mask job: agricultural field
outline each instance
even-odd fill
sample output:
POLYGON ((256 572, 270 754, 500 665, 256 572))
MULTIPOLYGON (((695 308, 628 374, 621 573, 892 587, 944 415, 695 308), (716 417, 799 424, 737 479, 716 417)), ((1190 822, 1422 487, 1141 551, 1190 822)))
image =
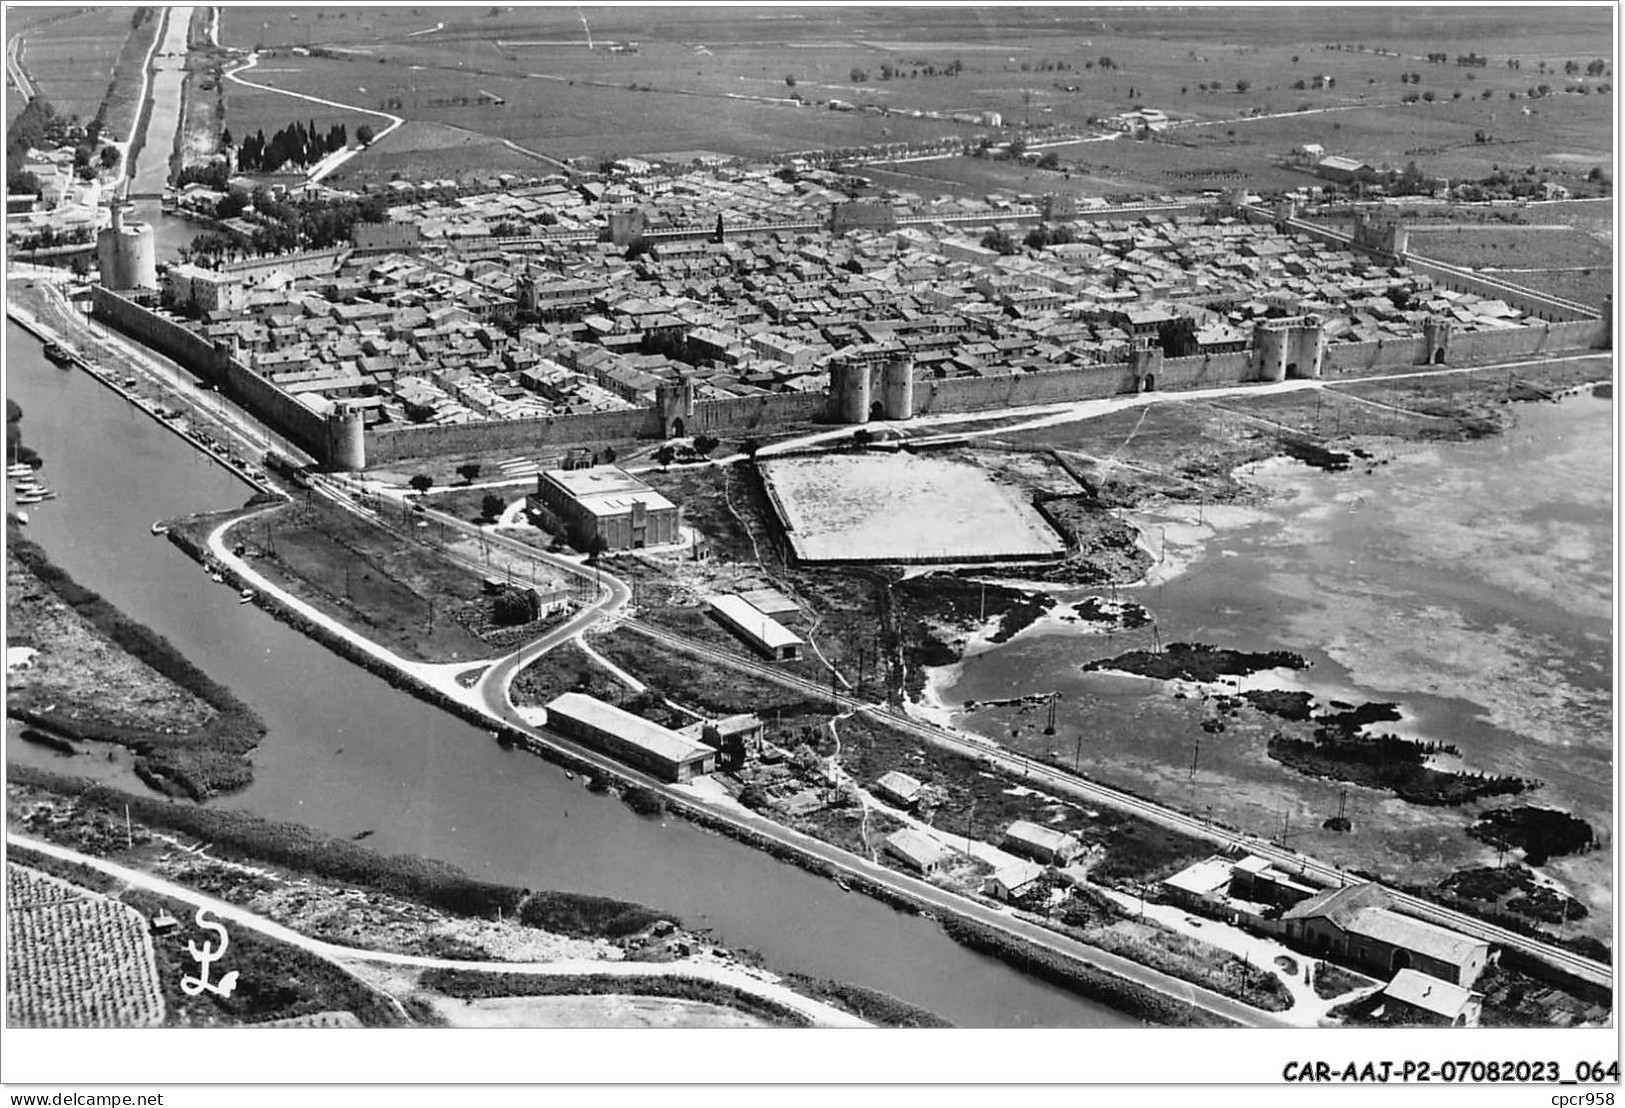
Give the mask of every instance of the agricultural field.
POLYGON ((165 1009, 146 919, 134 908, 52 876, 9 862, 6 867, 7 1025, 17 1027, 143 1027, 162 1023, 165 1009))
POLYGON ((1523 286, 1564 297, 1600 309, 1612 289, 1612 236, 1590 213, 1575 215, 1580 225, 1556 229, 1570 218, 1564 211, 1567 205, 1541 205, 1524 210, 1523 218, 1533 225, 1485 224, 1446 230, 1412 230, 1409 245, 1413 253, 1500 275, 1504 279, 1523 286))
MULTIPOLYGON (((23 33, 22 64, 40 95, 50 102, 60 117, 88 122, 95 116, 107 93, 119 55, 132 35, 133 9, 119 7, 68 9, 28 9, 29 22, 20 26, 10 23, 11 34, 23 33)), ((23 102, 20 97, 10 100, 13 111, 20 110, 23 102)), ((155 34, 156 20, 149 20, 143 27, 155 34)), ((142 50, 151 45, 151 38, 143 35, 142 50)), ((21 13, 8 11, 8 18, 21 13)))
POLYGON ((1503 277, 1520 285, 1541 292, 1569 299, 1601 311, 1614 289, 1614 272, 1611 265, 1575 269, 1563 268, 1503 271, 1503 277))
MULTIPOLYGON (((262 129, 267 137, 295 122, 314 123, 317 132, 325 134, 333 124, 343 123, 353 141, 358 126, 369 123, 375 130, 382 130, 389 122, 378 116, 332 108, 276 92, 247 87, 227 78, 222 83, 225 105, 224 125, 237 141, 262 129)), ((243 80, 274 87, 283 87, 289 78, 302 72, 298 64, 284 65, 282 58, 265 61, 241 74, 243 80)), ((364 107, 373 107, 357 98, 355 102, 364 107)))
MULTIPOLYGON (((1536 164, 1552 177, 1578 177, 1610 158, 1611 97, 1563 92, 1611 82, 1610 57, 1602 77, 1565 76, 1565 62, 1588 63, 1608 40, 1607 14, 1577 10, 1509 11, 1464 27, 1429 14, 1211 10, 1183 13, 1178 39, 1167 38, 1167 22, 1137 13, 970 9, 857 11, 813 9, 755 14, 739 9, 452 9, 425 7, 332 12, 234 7, 223 17, 223 42, 270 49, 263 71, 292 89, 511 142, 560 160, 709 149, 741 156, 908 141, 1057 124, 1072 128, 1138 105, 1160 108, 1182 124, 1175 144, 1110 143, 1059 148, 1070 175, 949 160, 889 167, 876 178, 883 184, 916 189, 1126 192, 1250 185, 1279 189, 1306 183, 1302 173, 1272 164, 1302 143, 1320 143, 1328 151, 1457 178, 1485 176, 1499 166, 1536 164), (834 99, 910 110, 999 112, 1005 129, 826 109, 834 99), (1469 51, 1490 59, 1485 67, 1455 66, 1453 58, 1469 51), (1415 51, 1444 50, 1452 61, 1430 64, 1415 51), (1400 104, 1411 93, 1434 96, 1432 103, 1400 104), (1542 83, 1555 95, 1526 99, 1542 83)), ((403 131, 344 168, 346 180, 455 173, 478 143, 403 131)), ((234 112, 257 127, 259 109, 246 97, 234 112)))
POLYGON ((519 152, 493 136, 438 123, 409 121, 378 145, 348 162, 334 178, 349 186, 378 185, 393 179, 418 180, 428 178, 459 177, 476 171, 482 177, 509 172, 530 176, 551 174, 558 170, 557 164, 519 152))
POLYGON ((1535 269, 1608 267, 1612 261, 1611 246, 1582 231, 1508 225, 1439 230, 1411 230, 1409 243, 1413 253, 1476 269, 1535 269))

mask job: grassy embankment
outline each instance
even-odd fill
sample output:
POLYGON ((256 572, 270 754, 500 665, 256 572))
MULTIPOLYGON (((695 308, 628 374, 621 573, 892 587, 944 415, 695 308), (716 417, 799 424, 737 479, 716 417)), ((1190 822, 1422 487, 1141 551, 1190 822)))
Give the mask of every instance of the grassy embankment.
POLYGON ((13 766, 9 781, 62 796, 77 796, 77 812, 118 813, 117 825, 91 843, 70 841, 77 849, 98 848, 92 852, 115 854, 120 845, 124 806, 144 825, 189 835, 211 843, 215 855, 247 861, 262 860, 347 884, 421 902, 457 915, 492 918, 499 910, 531 926, 573 937, 622 937, 669 917, 626 901, 550 890, 537 892, 473 879, 452 865, 412 856, 382 856, 353 842, 328 836, 299 824, 268 821, 246 812, 175 804, 23 766, 13 766))
POLYGON ((735 1009, 760 1018, 778 1027, 812 1027, 810 1019, 793 1009, 732 986, 701 979, 673 976, 630 977, 592 974, 568 975, 493 974, 473 971, 437 969, 422 974, 419 986, 457 998, 470 999, 522 996, 591 995, 628 995, 664 997, 714 1004, 735 1009))
MULTIPOLYGON (((88 853, 113 857, 137 866, 152 841, 151 828, 183 834, 210 843, 211 853, 221 863, 278 866, 290 877, 312 877, 368 891, 377 899, 398 898, 471 920, 501 918, 538 931, 571 938, 627 943, 630 956, 651 957, 636 937, 674 916, 616 899, 563 891, 533 891, 476 880, 447 864, 409 855, 382 856, 352 841, 330 837, 298 824, 268 821, 248 813, 168 804, 28 767, 16 766, 11 769, 7 816, 30 832, 88 853), (127 841, 124 814, 127 805, 134 833, 127 841)), ((872 1020, 912 1026, 940 1026, 939 1017, 888 995, 845 982, 796 979, 795 986, 872 1020)), ((256 908, 257 883, 232 881, 210 886, 209 892, 256 908)), ((483 961, 492 955, 465 942, 448 940, 421 953, 483 961)), ((353 944, 358 938, 323 934, 316 937, 353 944)), ((733 1004, 720 994, 693 998, 733 1004)), ((189 908, 171 908, 178 918, 190 918, 189 908)), ((561 988, 558 992, 597 991, 588 984, 582 989, 561 988)))
MULTIPOLYGON (((8 700, 8 714, 43 726, 72 740, 113 742, 135 753, 135 772, 156 790, 197 799, 246 787, 252 776, 247 755, 263 737, 264 725, 247 705, 189 661, 163 637, 123 615, 114 606, 51 563, 45 551, 8 526, 10 553, 57 599, 115 647, 146 665, 159 678, 193 695, 213 709, 213 717, 196 727, 178 732, 163 725, 146 724, 82 688, 78 695, 60 696, 64 689, 22 688, 8 700)), ((153 694, 161 699, 165 692, 159 687, 153 694)))
POLYGON ((143 81, 143 70, 155 40, 163 29, 162 8, 138 8, 131 18, 132 28, 118 55, 112 77, 98 112, 105 124, 104 133, 108 139, 124 139, 134 124, 134 137, 125 153, 124 170, 126 174, 134 166, 145 143, 153 105, 150 86, 143 81), (139 99, 144 88, 149 92, 145 99, 139 99))
POLYGON ((170 156, 170 180, 174 182, 183 166, 205 163, 218 152, 225 107, 225 82, 222 72, 229 60, 225 53, 209 44, 207 31, 214 16, 212 8, 201 6, 194 9, 188 28, 186 70, 183 86, 181 117, 170 156))

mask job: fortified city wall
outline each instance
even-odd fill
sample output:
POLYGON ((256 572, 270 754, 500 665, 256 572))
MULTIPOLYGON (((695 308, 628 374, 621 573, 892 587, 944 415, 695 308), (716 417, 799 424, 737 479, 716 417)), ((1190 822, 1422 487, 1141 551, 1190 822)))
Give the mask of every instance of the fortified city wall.
MULTIPOLYGON (((590 442, 675 437, 700 433, 743 434, 798 422, 849 422, 861 411, 839 392, 777 394, 699 401, 675 385, 665 388, 655 406, 645 409, 451 425, 385 426, 361 432, 360 417, 342 410, 324 417, 186 328, 100 286, 93 293, 96 314, 190 368, 330 469, 355 469, 402 460, 493 451, 529 452, 590 442)), ((1153 350, 1137 352, 1132 361, 1033 373, 914 382, 907 412, 885 412, 893 416, 956 413, 1101 399, 1144 391, 1175 391, 1240 384, 1261 379, 1255 351, 1168 359, 1153 350)), ((1427 364, 1470 365, 1608 347, 1611 321, 1605 318, 1541 323, 1498 331, 1455 333, 1447 326, 1435 326, 1427 336, 1325 345, 1318 370, 1322 379, 1355 378, 1427 364)), ((1314 376, 1309 366, 1288 376, 1314 376)), ((857 375, 870 383, 869 371, 857 375)))
MULTIPOLYGON (((638 438, 664 438, 674 433, 656 408, 441 426, 394 426, 368 430, 366 452, 368 465, 409 459, 480 452, 488 450, 545 451, 554 446, 638 438)), ((824 392, 762 395, 694 403, 677 434, 738 434, 821 418, 827 402, 824 392)))

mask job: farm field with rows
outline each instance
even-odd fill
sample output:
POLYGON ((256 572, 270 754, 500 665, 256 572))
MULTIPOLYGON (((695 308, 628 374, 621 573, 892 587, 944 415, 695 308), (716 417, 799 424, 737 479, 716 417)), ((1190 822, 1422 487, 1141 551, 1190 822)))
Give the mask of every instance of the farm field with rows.
POLYGON ((161 1024, 165 1012, 146 920, 137 910, 117 901, 15 863, 7 863, 7 1024, 26 1027, 137 1027, 161 1024))

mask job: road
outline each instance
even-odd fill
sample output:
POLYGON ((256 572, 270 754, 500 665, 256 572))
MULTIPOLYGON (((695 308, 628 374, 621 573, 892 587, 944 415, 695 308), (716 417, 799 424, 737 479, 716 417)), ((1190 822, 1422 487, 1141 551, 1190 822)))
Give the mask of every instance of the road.
POLYGON ((21 63, 21 51, 24 37, 20 34, 10 36, 6 49, 6 65, 8 75, 25 104, 34 98, 35 91, 21 63))
MULTIPOLYGON (((477 527, 448 514, 428 509, 423 517, 594 584, 597 599, 568 622, 490 664, 471 692, 448 680, 447 668, 405 662, 310 608, 308 613, 363 643, 369 651, 423 679, 429 676, 442 691, 525 733, 616 773, 630 775, 626 767, 531 724, 512 703, 509 693, 514 675, 541 655, 622 611, 630 598, 630 588, 615 576, 477 527)), ((927 724, 879 704, 852 705, 915 737, 972 758, 984 760, 1026 781, 1114 808, 1223 847, 1238 847, 1329 887, 1360 883, 1363 879, 1334 866, 1251 835, 1215 827, 1198 818, 1006 750, 989 741, 927 724)), ((1396 906, 1407 914, 1535 956, 1586 981, 1612 989, 1612 967, 1405 893, 1390 890, 1396 906)), ((827 687, 739 655, 703 646, 637 621, 625 621, 627 629, 714 664, 758 676, 815 698, 830 695, 827 687)), ((878 870, 853 856, 754 816, 747 818, 731 812, 719 814, 756 832, 814 853, 842 869, 860 861, 867 876, 889 885, 899 877, 891 870, 878 870)), ((944 906, 965 914, 978 904, 917 881, 913 884, 951 898, 944 906)), ((1074 418, 1081 405, 1060 405, 1037 413, 1038 420, 1074 418)), ((1226 395, 1259 389, 1257 385, 1214 388, 1180 396, 1226 395)), ((1370 379, 1402 379, 1462 370, 1431 368, 1370 379)), ((1276 391, 1324 386, 1310 379, 1269 386, 1276 391)), ((223 529, 210 538, 217 556, 247 570, 217 541, 223 529)), ((1157 393, 1123 398, 1134 403, 1154 403, 1157 393)), ((650 787, 666 791, 666 783, 633 773, 650 787)), ((1530 359, 1496 369, 1571 359, 1530 359)), ((1073 947, 1090 951, 1086 960, 1095 961, 1105 953, 1073 943, 1073 947)), ((356 510, 348 495, 335 491, 332 498, 356 510)))
MULTIPOLYGON (((630 598, 630 588, 617 578, 500 536, 488 536, 492 542, 508 543, 566 573, 592 579, 601 587, 593 604, 539 639, 491 663, 471 690, 456 683, 455 674, 474 668, 469 662, 441 665, 405 660, 281 589, 231 552, 223 538, 230 523, 223 523, 207 538, 211 555, 257 588, 348 640, 381 661, 541 743, 611 775, 630 780, 689 806, 699 799, 693 791, 677 788, 530 722, 509 698, 509 687, 519 668, 622 608, 630 598)), ((1091 964, 1186 1003, 1245 1026, 1290 1026, 1287 1020, 1069 938, 1019 918, 1004 909, 991 907, 881 866, 749 812, 700 800, 713 818, 820 860, 834 869, 897 891, 942 911, 965 917, 1027 940, 1064 957, 1091 964)), ((458 519, 434 511, 423 514, 461 530, 479 531, 458 519)), ((357 510, 338 482, 322 493, 357 510)))
MULTIPOLYGON (((601 768, 691 802, 693 797, 527 722, 508 695, 515 673, 544 653, 620 612, 630 599, 630 588, 615 576, 476 527, 447 514, 428 509, 422 516, 594 585, 595 600, 566 623, 490 664, 472 690, 456 683, 455 674, 474 668, 468 663, 416 663, 400 657, 287 593, 226 550, 223 525, 208 538, 212 554, 254 585, 349 640, 383 662, 536 739, 601 768)), ((1256 1025, 1273 1017, 1221 996, 1195 991, 1186 983, 1014 919, 1004 913, 871 863, 749 813, 711 809, 716 817, 819 858, 836 867, 1027 938, 1066 955, 1094 963, 1229 1018, 1256 1025)), ((1154 822, 1221 845, 1237 845, 1330 886, 1362 880, 1333 866, 1253 837, 1212 827, 1196 818, 1003 750, 995 745, 923 723, 877 704, 857 706, 924 740, 981 759, 1064 792, 1138 815, 1154 822)), ((1612 988, 1612 968, 1406 894, 1394 893, 1398 907, 1415 916, 1533 954, 1588 981, 1612 988)), ((829 695, 827 688, 742 657, 700 646, 639 623, 630 628, 717 664, 761 676, 815 696, 829 695)), ((350 511, 363 511, 350 499, 348 482, 324 477, 315 483, 319 491, 350 511)), ((1039 420, 1077 419, 1090 405, 1050 405, 1031 412, 1039 420)), ((1400 379, 1462 370, 1432 368, 1373 379, 1400 379)), ((1323 387, 1320 381, 1290 381, 1265 389, 1323 387)), ((1231 394, 1236 388, 1180 393, 1181 398, 1231 394)), ((1121 399, 1144 404, 1164 397, 1157 393, 1121 399)), ((1530 359, 1510 366, 1544 364, 1560 359, 1530 359)), ((1006 419, 1022 413, 989 413, 989 419, 1006 419)))
POLYGON ((663 963, 585 959, 569 959, 547 962, 466 961, 349 947, 315 939, 251 911, 152 874, 25 835, 7 833, 7 843, 103 873, 132 886, 204 909, 223 921, 322 958, 353 975, 361 966, 382 965, 421 970, 438 969, 533 976, 602 975, 627 978, 669 977, 702 981, 733 987, 764 1000, 788 1007, 811 1019, 816 1026, 863 1027, 871 1026, 853 1015, 782 986, 773 975, 724 961, 698 957, 663 963))
MULTIPOLYGON (((1235 847, 1268 858, 1285 870, 1311 878, 1327 888, 1360 883, 1366 879, 1252 835, 1213 826, 1203 820, 1007 750, 988 740, 930 725, 882 705, 857 702, 843 695, 836 702, 844 701, 906 733, 971 758, 995 765, 1021 780, 1023 786, 1041 785, 1084 800, 1134 814, 1152 822, 1225 848, 1235 847)), ((1542 942, 1406 893, 1389 889, 1396 906, 1405 913, 1510 948, 1519 949, 1594 984, 1612 989, 1613 968, 1552 944, 1542 942)), ((765 679, 815 699, 832 696, 830 687, 733 653, 702 646, 634 619, 623 622, 624 629, 651 638, 665 646, 712 663, 765 679)))
MULTIPOLYGON (((325 158, 307 173, 307 184, 318 183, 363 150, 375 144, 404 124, 404 118, 390 113, 356 106, 241 79, 239 75, 257 66, 259 58, 257 54, 251 54, 243 65, 224 71, 225 78, 244 87, 270 92, 326 106, 389 120, 389 125, 375 135, 368 147, 358 145, 325 158)), ((211 35, 218 35, 217 22, 211 29, 211 35)))

